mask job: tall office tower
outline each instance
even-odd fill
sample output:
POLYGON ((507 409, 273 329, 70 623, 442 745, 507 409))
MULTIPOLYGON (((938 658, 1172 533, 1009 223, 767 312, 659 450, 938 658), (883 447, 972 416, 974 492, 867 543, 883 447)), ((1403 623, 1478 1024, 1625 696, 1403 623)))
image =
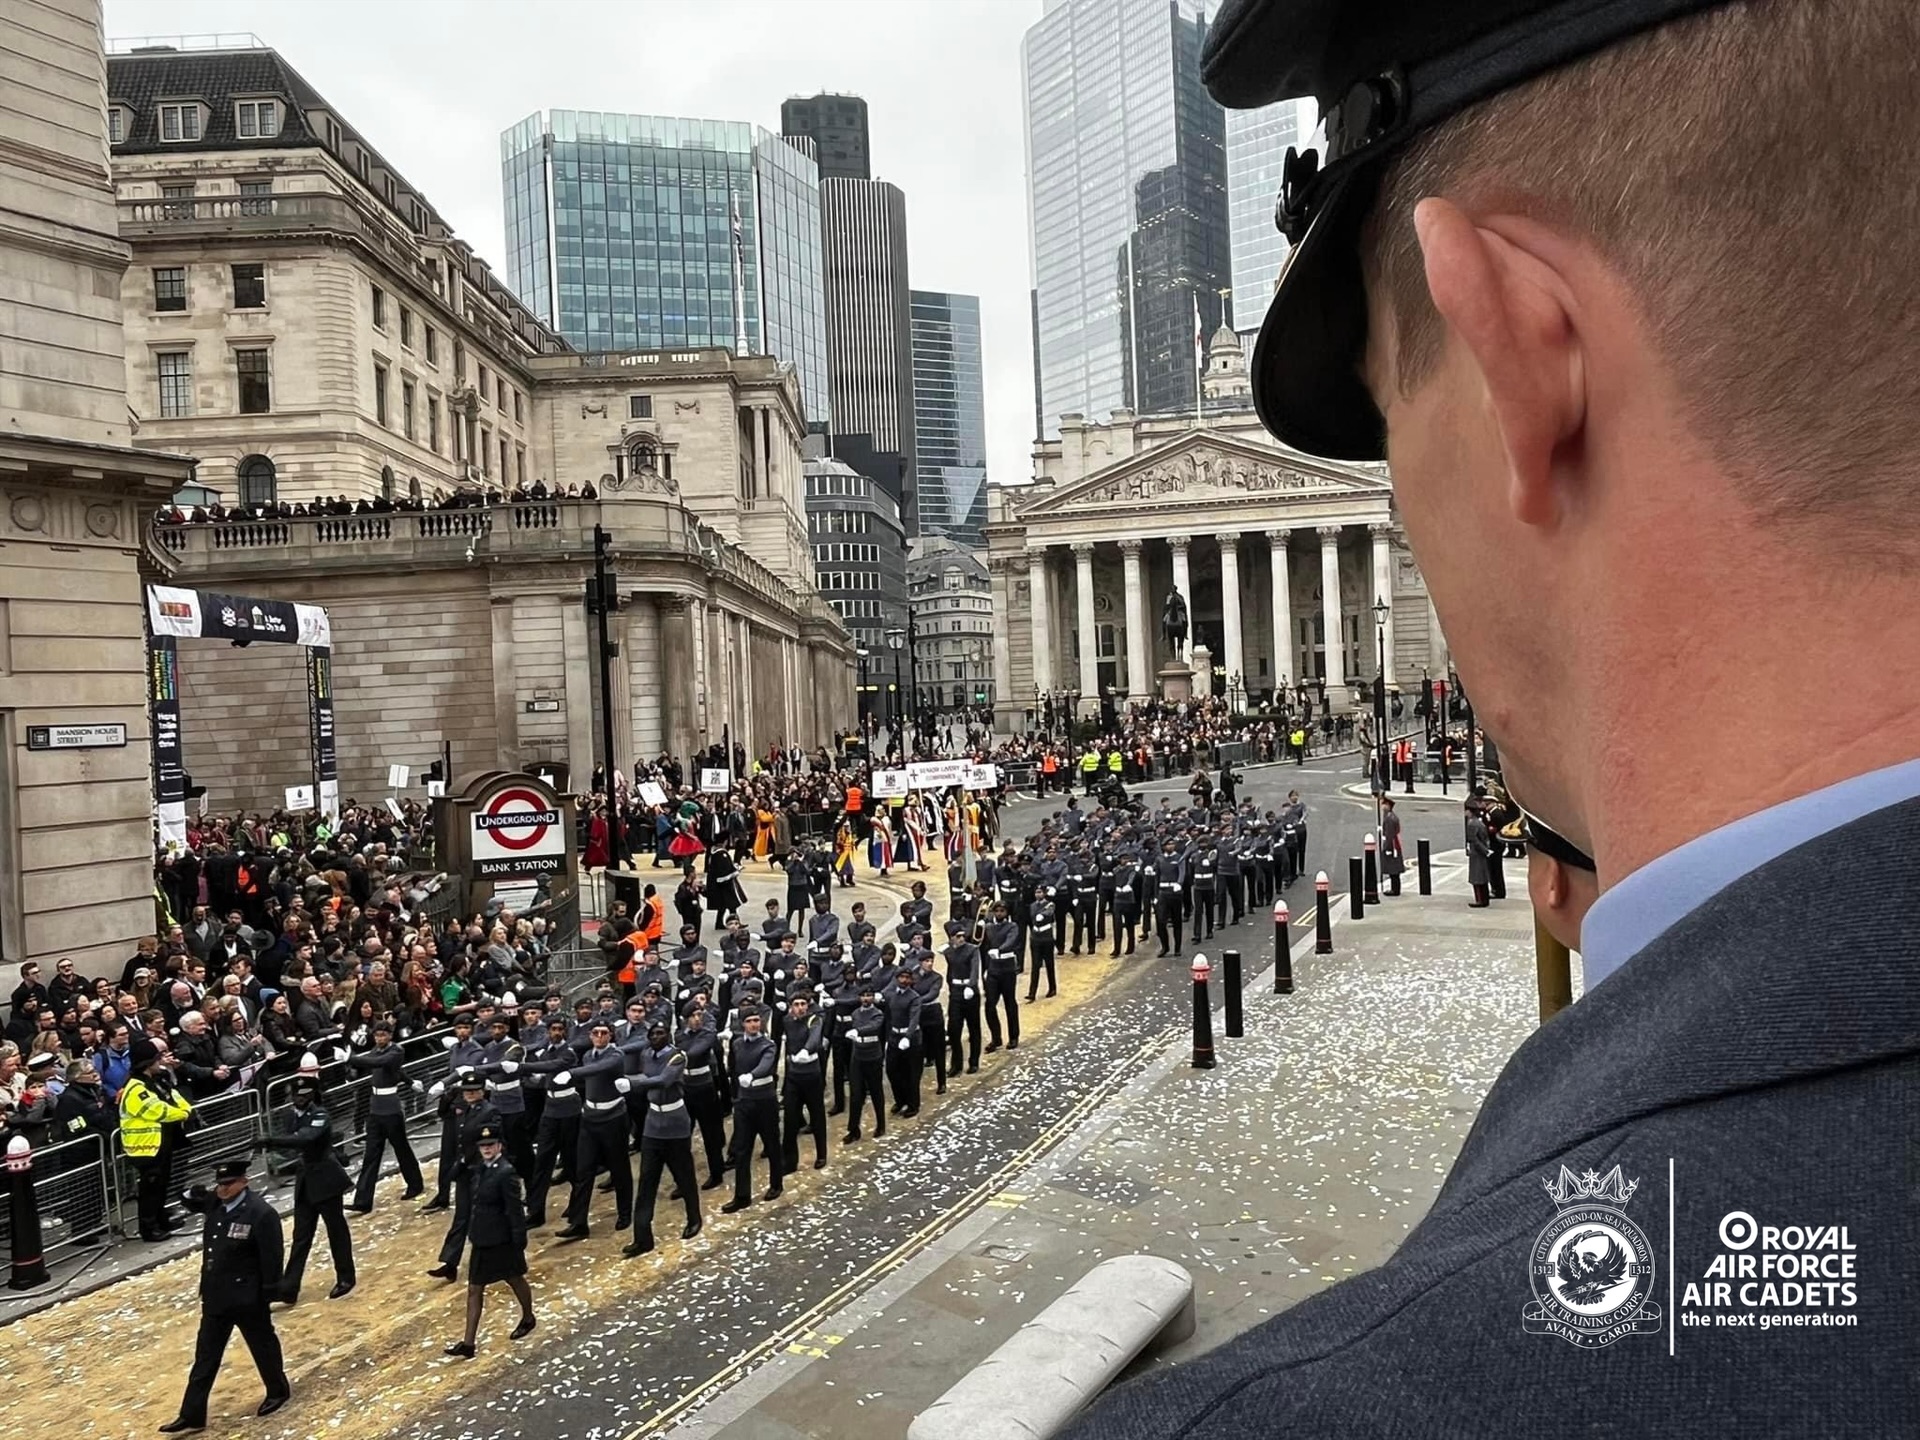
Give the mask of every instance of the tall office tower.
POLYGON ((972 547, 983 545, 986 505, 984 393, 979 300, 977 296, 916 290, 912 292, 912 354, 920 534, 927 537, 943 536, 972 547))
POLYGON ((1254 110, 1227 112, 1225 136, 1231 234, 1232 326, 1243 335, 1259 331, 1290 248, 1273 219, 1288 147, 1305 150, 1316 145, 1316 106, 1313 100, 1287 100, 1254 110))
POLYGON ((781 109, 781 131, 789 138, 807 137, 814 142, 814 155, 822 179, 836 178, 865 180, 871 178, 867 103, 858 96, 824 93, 809 97, 792 97, 783 102, 781 109))
POLYGON ((918 534, 911 357, 911 323, 905 197, 897 185, 869 178, 866 106, 858 97, 824 95, 783 103, 781 120, 790 143, 819 158, 828 386, 832 421, 829 447, 833 455, 879 484, 898 503, 908 536, 918 534))
POLYGON ((711 346, 773 356, 796 367, 809 421, 829 420, 819 172, 813 161, 779 136, 745 123, 555 110, 530 116, 501 136, 507 248, 511 282, 523 301, 578 348, 591 352, 711 346))
POLYGON ((1065 412, 1101 417, 1122 406, 1145 413, 1193 409, 1198 395, 1197 334, 1211 334, 1225 318, 1230 256, 1224 111, 1204 92, 1198 67, 1207 22, 1191 0, 1055 0, 1023 39, 1031 255, 1036 308, 1035 364, 1044 430, 1051 433, 1065 412))

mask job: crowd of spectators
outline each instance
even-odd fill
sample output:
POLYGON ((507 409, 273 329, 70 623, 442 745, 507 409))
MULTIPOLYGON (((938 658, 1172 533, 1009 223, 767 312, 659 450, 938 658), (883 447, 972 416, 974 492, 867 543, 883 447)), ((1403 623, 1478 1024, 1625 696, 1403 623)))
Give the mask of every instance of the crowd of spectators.
POLYGON ((532 485, 520 485, 505 493, 496 489, 463 488, 427 495, 383 496, 350 501, 344 494, 308 501, 226 507, 217 500, 207 505, 163 507, 155 518, 160 524, 189 524, 239 522, 454 510, 553 499, 597 500, 597 492, 591 483, 550 488, 537 479, 532 485))

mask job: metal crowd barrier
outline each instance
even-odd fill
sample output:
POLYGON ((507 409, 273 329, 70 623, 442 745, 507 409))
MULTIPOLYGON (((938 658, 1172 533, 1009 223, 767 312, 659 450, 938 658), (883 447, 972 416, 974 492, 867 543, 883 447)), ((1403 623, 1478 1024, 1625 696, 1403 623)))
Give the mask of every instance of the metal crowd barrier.
MULTIPOLYGON (((204 1181, 210 1168, 224 1160, 251 1158, 264 1131, 261 1092, 247 1088, 197 1100, 181 1141, 175 1145, 170 1160, 166 1193, 170 1200, 189 1184, 204 1181)), ((112 1228, 124 1235, 137 1229, 135 1206, 135 1170, 125 1153, 122 1135, 116 1130, 109 1148, 112 1192, 112 1228)))
MULTIPOLYGON (((321 1082, 321 1101, 332 1123, 336 1151, 351 1168, 364 1151, 364 1132, 371 1104, 372 1078, 337 1060, 308 1073, 321 1082)), ((402 1069, 408 1083, 400 1096, 411 1129, 423 1115, 435 1119, 437 1098, 412 1091, 410 1082, 418 1078, 426 1086, 448 1075, 444 1038, 450 1031, 440 1028, 398 1043, 406 1059, 402 1069)), ((291 1104, 294 1083, 305 1076, 278 1077, 267 1084, 264 1098, 263 1131, 273 1128, 280 1112, 291 1104)), ((288 1152, 268 1151, 266 1165, 269 1174, 277 1177, 292 1170, 298 1157, 288 1152)))
MULTIPOLYGON (((38 1202, 44 1258, 50 1265, 91 1250, 102 1250, 112 1243, 113 1190, 108 1162, 109 1144, 107 1137, 92 1133, 33 1151, 31 1181, 38 1202)), ((0 1253, 10 1253, 12 1241, 10 1205, 0 1204, 0 1253)), ((17 1177, 7 1176, 7 1184, 17 1183, 17 1177)))

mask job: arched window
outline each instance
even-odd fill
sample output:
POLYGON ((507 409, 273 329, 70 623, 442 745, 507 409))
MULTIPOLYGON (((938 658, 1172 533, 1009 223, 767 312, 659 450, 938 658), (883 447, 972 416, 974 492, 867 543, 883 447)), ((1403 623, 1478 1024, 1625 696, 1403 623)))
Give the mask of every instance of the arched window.
POLYGON ((651 437, 642 437, 635 440, 629 448, 629 473, 636 476, 647 473, 658 473, 660 468, 660 459, 658 451, 651 437))
POLYGON ((396 490, 396 479, 391 466, 383 466, 381 473, 381 489, 382 497, 390 503, 394 498, 396 490))
POLYGON ((408 491, 409 501, 416 506, 422 502, 422 484, 417 474, 408 478, 408 491))
POLYGON ((242 508, 263 507, 277 504, 277 484, 275 466, 266 456, 255 454, 245 458, 238 467, 239 501, 242 508))

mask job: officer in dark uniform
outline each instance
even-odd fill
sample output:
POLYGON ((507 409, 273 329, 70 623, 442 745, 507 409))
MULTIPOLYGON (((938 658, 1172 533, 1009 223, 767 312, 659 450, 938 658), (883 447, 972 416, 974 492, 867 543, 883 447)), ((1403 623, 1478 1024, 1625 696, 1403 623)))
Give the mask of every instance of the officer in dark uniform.
POLYGON ((208 1400, 233 1331, 238 1328, 265 1385, 266 1396, 255 1413, 263 1417, 277 1412, 292 1396, 269 1306, 282 1283, 284 1243, 281 1218, 271 1205, 249 1189, 246 1160, 223 1161, 215 1170, 213 1191, 195 1185, 183 1192, 183 1204, 203 1215, 199 1290, 201 1314, 193 1361, 177 1417, 159 1428, 162 1434, 184 1433, 206 1428, 208 1400))
MULTIPOLYGON (((936 1071, 936 1095, 945 1094, 947 1086, 947 1054, 948 1044, 942 1007, 942 994, 946 984, 945 978, 934 966, 935 956, 929 951, 921 953, 917 973, 908 977, 920 1001, 921 1045, 919 1070, 931 1065, 936 1071)), ((920 1097, 921 1076, 917 1070, 912 1090, 912 1111, 901 1110, 895 1113, 917 1113, 920 1097)), ((896 1086, 895 1091, 897 1104, 900 1090, 896 1086)))
POLYGON ((1217 851, 1210 838, 1202 834, 1192 848, 1189 874, 1191 907, 1193 918, 1193 942, 1196 946, 1214 934, 1215 905, 1218 859, 1217 851))
POLYGON ((458 1169, 459 1122, 454 1112, 459 1090, 448 1083, 464 1068, 477 1067, 487 1061, 485 1047, 473 1038, 474 1023, 471 1015, 461 1014, 452 1020, 452 1035, 446 1039, 448 1066, 447 1076, 432 1087, 431 1093, 439 1098, 438 1111, 441 1124, 435 1196, 423 1207, 424 1211, 445 1210, 449 1205, 449 1192, 458 1169))
POLYGON ((656 1247, 651 1223, 663 1168, 672 1174, 688 1216, 681 1238, 689 1240, 700 1232, 702 1225, 691 1147, 692 1124, 682 1089, 687 1060, 685 1052, 673 1044, 666 1024, 652 1024, 642 1051, 642 1074, 620 1076, 614 1087, 645 1094, 646 1112, 640 1146, 640 1179, 635 1211, 635 1237, 621 1252, 630 1257, 649 1253, 656 1247))
POLYGON ((721 1210, 732 1214, 751 1205, 751 1168, 755 1143, 759 1142, 769 1158, 771 1184, 764 1197, 769 1202, 783 1194, 779 1107, 774 1094, 775 1074, 779 1058, 776 1044, 762 1032, 762 1011, 755 1006, 740 1013, 741 1029, 732 1040, 730 1066, 737 1086, 729 1160, 734 1172, 734 1196, 721 1210))
POLYGON ((1160 946, 1159 956, 1181 954, 1184 916, 1182 903, 1188 879, 1188 869, 1173 839, 1169 836, 1164 843, 1153 869, 1155 892, 1154 898, 1156 935, 1160 946))
POLYGON ((683 1093, 692 1120, 699 1130, 710 1177, 699 1187, 706 1191, 720 1187, 726 1166, 724 1112, 719 1085, 720 1047, 704 996, 689 1002, 677 1042, 687 1059, 682 1078, 683 1093))
POLYGON ((457 1358, 474 1358, 486 1287, 493 1283, 506 1283, 520 1304, 522 1315, 510 1338, 518 1341, 537 1327, 527 1275, 526 1252, 529 1226, 518 1175, 504 1157, 504 1136, 496 1122, 481 1126, 475 1136, 478 1161, 472 1181, 473 1200, 471 1218, 472 1259, 470 1264, 464 1339, 447 1346, 444 1353, 457 1358))
POLYGON ((568 1023, 557 1015, 548 1022, 548 1042, 522 1064, 522 1072, 543 1098, 537 1130, 532 1178, 526 1188, 528 1223, 534 1229, 546 1224, 546 1205, 557 1163, 561 1179, 571 1182, 577 1158, 583 1105, 580 1091, 574 1080, 573 1068, 581 1055, 567 1039, 568 1023))
MULTIPOLYGON (((367 1073, 370 1085, 362 1164, 349 1212, 363 1214, 371 1213, 385 1149, 391 1144, 407 1188, 402 1198, 412 1200, 424 1192, 422 1170, 408 1139, 402 1094, 408 1085, 404 1072, 404 1054, 393 1042, 394 1022, 384 1017, 373 1023, 373 1049, 348 1056, 350 1068, 367 1073)), ((413 1089, 421 1089, 421 1082, 414 1081, 413 1089)))
POLYGON ((1008 1048, 1017 1048, 1019 1041, 1019 1003, 1017 982, 1021 973, 1020 930, 1010 917, 1005 902, 996 900, 984 933, 984 1008, 989 1038, 985 1053, 993 1053, 1001 1048, 1003 1036, 999 1011, 1004 1007, 1006 1024, 1005 1037, 1008 1048))
POLYGON ((1124 933, 1126 955, 1134 955, 1145 881, 1140 867, 1130 852, 1116 857, 1111 875, 1114 936, 1111 957, 1116 958, 1122 955, 1121 942, 1124 933))
POLYGON ((860 1126, 863 1107, 870 1101, 874 1115, 874 1137, 879 1138, 885 1134, 884 1095, 884 1066, 889 1029, 887 1012, 877 1005, 875 987, 870 983, 858 983, 857 1003, 845 1023, 852 1059, 852 1111, 843 1143, 854 1143, 862 1139, 860 1126))
POLYGON ((825 1089, 828 1037, 825 1017, 813 1011, 809 993, 799 990, 789 997, 789 1015, 784 1037, 786 1067, 783 1091, 783 1169, 787 1174, 797 1171, 799 1163, 799 1137, 803 1122, 812 1133, 815 1153, 813 1168, 822 1170, 827 1164, 827 1124, 825 1089))
POLYGON ((970 923, 950 920, 948 927, 949 943, 945 949, 949 1009, 947 1043, 949 1051, 947 1071, 954 1076, 962 1073, 961 1035, 964 1026, 968 1039, 965 1073, 977 1073, 981 1049, 981 1000, 980 949, 970 938, 970 923))
POLYGON ((290 1306, 297 1303, 301 1283, 318 1224, 324 1222, 337 1280, 328 1298, 340 1299, 355 1287, 356 1275, 350 1232, 341 1203, 350 1186, 348 1175, 335 1151, 330 1118, 319 1102, 321 1086, 317 1078, 297 1079, 284 1125, 272 1127, 265 1140, 268 1148, 289 1152, 296 1157, 293 1234, 280 1287, 274 1298, 290 1306))
POLYGON ((926 897, 926 883, 916 879, 911 886, 911 898, 900 905, 899 933, 902 937, 915 930, 931 933, 932 925, 932 904, 926 897))
MULTIPOLYGON (((931 1026, 923 1022, 923 999, 917 976, 903 967, 881 995, 886 1023, 884 1031, 886 1070, 893 1097, 892 1114, 914 1115, 919 1109, 924 1052, 931 1028, 933 1046, 944 1055, 944 1036, 936 1020, 931 1026)), ((927 956, 925 973, 932 975, 936 1015, 939 975, 931 967, 932 957, 927 956)), ((854 1119, 856 1130, 860 1112, 856 1104, 854 1119)))
POLYGON ((1047 998, 1057 995, 1057 982, 1055 970, 1056 938, 1056 913, 1053 887, 1045 887, 1035 893, 1028 936, 1029 983, 1026 998, 1030 1004, 1036 1000, 1043 966, 1047 982, 1047 998))
POLYGON ((629 1161, 626 1094, 615 1083, 626 1074, 625 1056, 612 1042, 612 1024, 602 1019, 591 1028, 591 1044, 570 1072, 573 1080, 581 1086, 583 1113, 565 1226, 554 1238, 567 1243, 587 1238, 590 1232, 588 1216, 596 1175, 603 1166, 611 1175, 616 1203, 616 1231, 631 1224, 633 1172, 629 1161))
POLYGON ((471 1178, 479 1163, 477 1139, 480 1128, 489 1124, 501 1129, 498 1114, 486 1097, 486 1082, 477 1067, 464 1067, 456 1079, 457 1097, 451 1106, 456 1137, 453 1176, 454 1194, 453 1217, 441 1249, 438 1266, 428 1272, 429 1278, 456 1279, 471 1219, 471 1178))

